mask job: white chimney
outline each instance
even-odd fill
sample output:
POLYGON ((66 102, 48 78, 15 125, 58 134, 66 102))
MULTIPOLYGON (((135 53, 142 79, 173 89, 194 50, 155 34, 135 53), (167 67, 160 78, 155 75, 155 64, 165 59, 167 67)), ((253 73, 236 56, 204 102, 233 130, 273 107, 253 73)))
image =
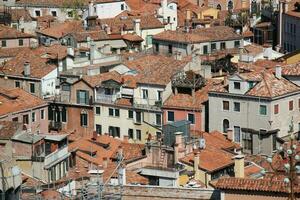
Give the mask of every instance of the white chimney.
POLYGON ((89 3, 88 11, 88 15, 89 17, 94 15, 94 7, 93 0, 91 0, 89 3))
POLYGON ((140 26, 141 20, 139 19, 135 19, 133 20, 134 26, 134 31, 137 35, 141 36, 140 30, 140 26))
POLYGON ((24 76, 30 76, 30 63, 29 62, 25 62, 24 65, 24 76))
POLYGON ((107 34, 110 35, 111 33, 111 28, 108 26, 107 25, 105 29, 107 34))
POLYGON ((96 47, 94 43, 92 42, 91 41, 90 48, 90 64, 92 65, 95 59, 96 47))
POLYGON ((69 46, 67 48, 67 55, 72 56, 74 56, 74 51, 73 47, 69 46))
POLYGON ((244 158, 246 156, 242 155, 237 155, 235 156, 234 157, 234 169, 235 177, 238 178, 244 178, 244 167, 245 169, 244 158))
POLYGON ((281 79, 282 77, 282 70, 281 66, 276 66, 275 70, 275 74, 276 78, 281 79))
POLYGON ((199 171, 200 157, 200 152, 198 151, 194 153, 194 168, 193 166, 195 174, 195 179, 197 180, 199 176, 200 170, 199 171))

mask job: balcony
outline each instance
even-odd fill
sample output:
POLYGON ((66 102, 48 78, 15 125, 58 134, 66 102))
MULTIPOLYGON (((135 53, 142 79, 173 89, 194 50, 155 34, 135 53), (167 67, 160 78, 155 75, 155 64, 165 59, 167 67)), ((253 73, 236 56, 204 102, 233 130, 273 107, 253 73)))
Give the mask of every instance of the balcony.
POLYGON ((105 103, 114 103, 117 98, 118 94, 113 95, 97 94, 96 97, 96 102, 105 103))
POLYGON ((60 131, 62 128, 62 122, 60 122, 50 121, 49 126, 49 130, 60 131))
POLYGON ((67 158, 70 154, 68 151, 68 146, 66 146, 59 149, 58 149, 45 157, 45 162, 44 160, 45 168, 48 168, 56 164, 57 163, 58 163, 67 158))

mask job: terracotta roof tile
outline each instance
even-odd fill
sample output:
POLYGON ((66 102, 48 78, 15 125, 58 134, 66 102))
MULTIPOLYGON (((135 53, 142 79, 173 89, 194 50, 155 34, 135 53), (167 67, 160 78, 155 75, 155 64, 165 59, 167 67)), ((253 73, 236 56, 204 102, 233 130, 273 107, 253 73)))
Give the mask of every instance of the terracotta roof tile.
MULTIPOLYGON (((279 192, 288 193, 288 189, 287 184, 285 184, 282 180, 280 181, 274 181, 270 182, 270 180, 266 179, 259 179, 239 178, 235 178, 231 177, 229 178, 221 178, 216 182, 214 186, 218 189, 229 190, 236 190, 251 191, 272 192, 279 192)), ((297 194, 300 192, 300 188, 299 185, 294 188, 297 194)))
POLYGON ((14 48, 0 48, 0 58, 9 58, 14 57, 21 51, 26 50, 30 50, 30 48, 28 47, 18 47, 14 48))
POLYGON ((28 50, 27 48, 22 49, 14 58, 10 60, 5 63, 1 71, 7 75, 21 76, 22 78, 24 75, 24 63, 29 61, 30 65, 30 77, 37 78, 41 78, 43 77, 52 71, 57 67, 54 63, 49 61, 54 60, 58 58, 64 58, 66 55, 66 47, 65 47, 58 45, 53 45, 55 46, 47 47, 41 47, 36 49, 32 49, 28 50))
POLYGON ((282 75, 287 76, 300 76, 300 62, 298 62, 293 64, 282 66, 282 75))
POLYGON ((133 42, 142 42, 143 40, 143 38, 135 34, 129 34, 131 33, 122 35, 122 38, 125 40, 133 42))
POLYGON ((23 124, 18 122, 10 121, 0 121, 0 138, 3 139, 10 139, 14 134, 18 132, 18 131, 23 129, 23 124))
MULTIPOLYGON (((199 164, 199 168, 210 172, 224 168, 230 166, 234 164, 232 157, 235 155, 227 150, 232 150, 235 148, 241 148, 236 144, 226 139, 223 135, 223 134, 216 131, 215 131, 211 133, 202 132, 202 137, 205 139, 206 143, 206 147, 200 151, 200 158, 201 162, 199 164)), ((194 159, 194 153, 190 153, 181 159, 181 161, 190 165, 193 165, 194 159)))
POLYGON ((214 26, 216 27, 206 28, 191 29, 188 33, 181 29, 174 31, 168 30, 158 34, 154 35, 153 38, 159 40, 176 42, 189 43, 197 43, 209 41, 228 40, 240 39, 242 38, 240 35, 236 34, 232 28, 225 26, 214 26))
POLYGON ((110 72, 104 73, 96 75, 88 76, 84 76, 82 79, 88 83, 89 85, 93 87, 101 85, 102 82, 105 81, 109 80, 113 80, 121 84, 122 80, 121 76, 118 72, 114 71, 112 71, 110 72))
POLYGON ((63 37, 68 34, 84 30, 82 21, 67 21, 63 23, 59 23, 48 28, 41 30, 37 30, 36 32, 50 37, 58 39, 63 37))
POLYGON ((170 81, 171 77, 177 72, 183 69, 189 61, 190 60, 175 60, 174 58, 161 55, 146 55, 138 57, 136 59, 129 61, 124 61, 126 62, 122 63, 132 70, 136 70, 137 74, 135 77, 137 83, 143 83, 148 84, 146 83, 161 85, 167 85, 170 81))
POLYGON ((206 102, 208 99, 208 91, 212 90, 213 88, 218 87, 222 84, 222 80, 210 79, 209 78, 206 82, 205 86, 195 92, 195 97, 194 99, 192 95, 186 94, 176 94, 178 95, 173 94, 165 101, 163 107, 165 108, 169 108, 188 109, 201 109, 202 107, 202 103, 206 102))
POLYGON ((89 37, 94 41, 99 41, 111 39, 110 38, 104 30, 91 30, 93 31, 89 31, 75 32, 70 34, 78 41, 76 42, 85 42, 87 41, 87 37, 89 37))
POLYGON ((253 164, 250 165, 245 167, 244 169, 245 177, 247 178, 251 178, 251 177, 261 173, 261 172, 263 168, 257 165, 253 164))
POLYGON ((0 39, 10 39, 27 38, 31 38, 35 37, 33 35, 21 32, 13 28, 7 26, 1 25, 0 26, 0 39))
POLYGON ((23 110, 27 110, 38 106, 47 105, 47 102, 37 97, 32 95, 25 91, 19 88, 9 89, 0 88, 0 116, 1 116, 14 112, 18 112, 23 110))
MULTIPOLYGON (((12 22, 17 22, 21 19, 22 19, 26 22, 28 22, 32 21, 32 17, 30 15, 29 11, 27 9, 23 8, 17 8, 19 9, 13 8, 15 9, 10 9, 9 13, 11 14, 11 18, 12 22)), ((4 9, 0 9, 1 11, 4 9)))
POLYGON ((261 77, 261 81, 258 83, 251 89, 245 94, 247 95, 265 97, 274 97, 279 96, 298 91, 300 91, 300 87, 299 87, 291 82, 284 78, 279 79, 275 77, 275 75, 269 72, 264 71, 260 73, 261 77))
POLYGON ((145 29, 164 28, 164 25, 153 15, 144 15, 140 16, 122 16, 113 18, 101 19, 98 20, 98 21, 102 27, 106 25, 110 27, 112 33, 120 33, 122 28, 126 31, 135 29, 134 28, 134 25, 133 20, 135 19, 139 19, 141 20, 140 25, 141 30, 145 29))
MULTIPOLYGON (((16 3, 16 5, 25 6, 45 7, 63 7, 73 2, 72 0, 66 0, 68 1, 60 0, 17 0, 16 3)), ((87 6, 89 1, 85 0, 83 0, 82 3, 87 6)))

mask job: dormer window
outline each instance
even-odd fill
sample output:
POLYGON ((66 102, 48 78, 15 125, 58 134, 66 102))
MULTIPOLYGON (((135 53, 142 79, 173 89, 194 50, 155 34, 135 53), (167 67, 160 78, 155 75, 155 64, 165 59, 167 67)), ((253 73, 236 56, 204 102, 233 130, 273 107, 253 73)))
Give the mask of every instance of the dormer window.
POLYGON ((255 83, 253 81, 249 81, 251 82, 248 82, 249 86, 250 89, 254 87, 255 83))
POLYGON ((238 89, 239 91, 240 87, 240 82, 234 82, 234 89, 238 89))

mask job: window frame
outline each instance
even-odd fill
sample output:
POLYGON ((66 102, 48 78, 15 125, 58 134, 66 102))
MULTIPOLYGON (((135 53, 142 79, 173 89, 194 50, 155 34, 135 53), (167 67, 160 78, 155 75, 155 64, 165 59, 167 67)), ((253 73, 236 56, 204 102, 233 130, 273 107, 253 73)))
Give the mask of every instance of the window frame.
POLYGON ((289 111, 293 111, 294 109, 294 100, 290 100, 288 104, 289 106, 289 111))
POLYGON ((134 111, 132 110, 128 110, 128 119, 133 119, 134 117, 134 111))
POLYGON ((18 39, 18 45, 20 46, 24 46, 24 40, 22 39, 18 39))
POLYGON ((175 112, 173 111, 167 111, 167 121, 170 122, 174 122, 175 120, 175 112), (174 113, 171 115, 173 115, 172 119, 173 117, 173 120, 168 119, 170 118, 169 115, 171 113, 174 113))
POLYGON ((96 115, 100 115, 101 113, 101 107, 97 106, 95 108, 95 113, 96 115))
POLYGON ((236 90, 240 90, 241 88, 241 83, 236 81, 233 82, 234 88, 236 90))
POLYGON ((21 88, 21 84, 20 81, 15 81, 15 88, 21 88), (17 87, 17 85, 18 85, 18 86, 17 87))
POLYGON ((267 115, 267 106, 265 105, 259 105, 259 114, 265 116, 267 115), (262 108, 265 109, 265 112, 261 112, 263 111, 262 108))
POLYGON ((30 89, 30 93, 34 94, 35 92, 35 83, 28 83, 30 84, 30 88, 28 89, 30 89))
POLYGON ((142 98, 144 99, 148 99, 149 97, 149 93, 148 89, 142 89, 142 98))
POLYGON ((35 112, 32 112, 31 115, 31 122, 35 122, 36 120, 36 116, 35 112))
POLYGON ((279 114, 279 104, 275 104, 274 107, 274 112, 275 116, 277 114, 279 114))
POLYGON ((42 109, 40 111, 40 119, 43 120, 45 119, 45 111, 46 110, 42 109))
POLYGON ((188 113, 187 116, 187 120, 193 125, 195 125, 195 114, 193 113, 188 113), (190 120, 190 116, 192 116, 192 121, 190 120))
POLYGON ((222 107, 223 111, 229 111, 230 109, 230 102, 226 100, 223 100, 222 103, 222 107), (226 105, 227 103, 228 107, 227 105, 228 108, 226 110, 226 108, 225 104, 226 105))
POLYGON ((241 110, 241 106, 240 102, 236 102, 232 103, 234 104, 233 108, 234 106, 234 111, 236 112, 240 112, 241 110), (236 105, 238 105, 238 109, 235 108, 237 108, 236 105))
POLYGON ((80 126, 85 127, 89 126, 88 125, 88 113, 84 112, 80 113, 80 126), (86 116, 86 120, 83 119, 84 116, 86 116))
POLYGON ((136 129, 136 139, 140 141, 142 140, 142 134, 140 129, 136 129))
POLYGON ((5 40, 1 40, 1 47, 7 47, 7 41, 5 40))

